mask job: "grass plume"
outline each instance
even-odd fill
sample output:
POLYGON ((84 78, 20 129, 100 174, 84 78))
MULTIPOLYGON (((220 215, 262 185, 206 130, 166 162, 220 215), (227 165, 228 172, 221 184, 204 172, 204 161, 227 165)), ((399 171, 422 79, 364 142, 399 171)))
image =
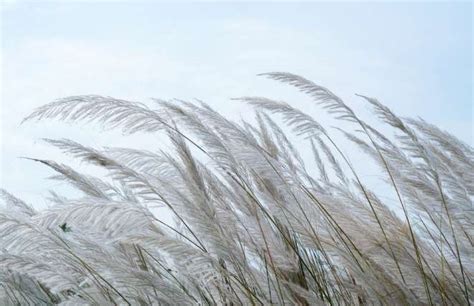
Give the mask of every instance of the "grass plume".
POLYGON ((369 188, 332 132, 310 115, 285 102, 262 97, 236 98, 255 109, 255 123, 230 121, 203 102, 169 101, 157 100, 157 110, 140 103, 93 95, 67 97, 38 108, 24 120, 45 120, 90 121, 129 133, 164 133, 173 145, 171 150, 146 151, 129 148, 90 148, 68 139, 45 141, 77 159, 105 169, 114 182, 84 174, 66 165, 35 158, 29 160, 42 163, 57 173, 54 179, 64 180, 82 192, 80 197, 72 199, 52 193, 50 208, 38 211, 6 191, 1 190, 0 225, 0 304, 5 305, 273 305, 470 305, 473 300, 473 243, 474 149, 455 137, 420 119, 401 118, 375 99, 359 95, 394 133, 392 138, 365 122, 343 100, 327 89, 297 75, 273 71, 262 75, 292 86, 306 94, 332 116, 351 125, 353 129, 338 129, 354 148, 360 149, 376 164, 387 185, 398 196, 395 204, 384 201, 384 196, 369 188), (171 225, 149 210, 157 205, 165 208, 176 219, 171 225), (305 161, 293 142, 300 137, 313 159, 305 161))

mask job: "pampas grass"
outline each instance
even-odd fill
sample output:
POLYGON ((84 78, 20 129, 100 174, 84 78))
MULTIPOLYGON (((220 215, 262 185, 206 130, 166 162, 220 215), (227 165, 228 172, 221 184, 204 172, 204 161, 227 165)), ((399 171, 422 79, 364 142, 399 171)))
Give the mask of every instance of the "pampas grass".
POLYGON ((363 121, 351 107, 329 90, 302 77, 287 73, 267 73, 266 77, 292 86, 306 94, 336 119, 347 122, 353 128, 336 131, 323 126, 311 116, 287 103, 261 97, 244 97, 236 99, 252 106, 256 112, 255 123, 230 121, 203 103, 156 100, 157 110, 145 105, 103 96, 77 96, 64 98, 36 109, 25 121, 54 119, 95 122, 130 133, 166 133, 173 150, 152 152, 128 148, 93 149, 67 139, 45 141, 77 159, 105 169, 113 180, 81 174, 78 170, 53 161, 34 159, 57 172, 57 176, 81 191, 82 196, 74 199, 53 193, 50 200, 55 204, 39 212, 6 191, 1 192, 3 204, 0 213, 0 304, 6 305, 322 305, 469 305, 473 300, 473 237, 474 153, 473 148, 426 121, 399 117, 375 99, 361 96, 395 135, 391 137, 363 121), (396 195, 396 202, 388 204, 363 181, 334 132, 340 133, 378 165, 390 191, 396 195), (304 150, 313 154, 312 160, 304 160, 293 143, 296 136, 304 142, 304 150), (174 217, 175 222, 167 223, 150 210, 158 205, 174 217))

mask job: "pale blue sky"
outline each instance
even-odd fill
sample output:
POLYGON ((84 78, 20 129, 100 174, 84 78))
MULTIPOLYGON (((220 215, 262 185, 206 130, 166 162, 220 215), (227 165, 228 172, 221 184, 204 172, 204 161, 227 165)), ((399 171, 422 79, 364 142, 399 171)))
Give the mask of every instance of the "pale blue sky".
MULTIPOLYGON (((333 90, 355 108, 365 110, 367 106, 353 95, 359 93, 376 97, 401 115, 422 117, 457 135, 466 142, 473 143, 472 56, 472 4, 468 2, 434 3, 425 2, 407 3, 270 3, 185 3, 173 4, 142 2, 103 3, 81 2, 67 4, 18 1, 6 1, 2 6, 2 71, 1 136, 2 148, 0 185, 35 202, 49 188, 56 188, 54 184, 46 184, 43 178, 52 173, 39 166, 16 157, 23 156, 54 158, 59 157, 36 140, 42 137, 69 137, 94 145, 125 145, 122 137, 99 134, 94 130, 57 123, 31 123, 20 126, 19 121, 36 107, 65 95, 94 93, 136 100, 151 98, 201 98, 229 116, 247 116, 240 105, 228 99, 246 95, 262 95, 285 99, 320 116, 326 116, 290 88, 256 77, 257 73, 272 71, 287 71, 300 74, 333 90)), ((142 145, 150 146, 144 139, 142 145)), ((143 141, 136 137, 134 142, 143 141)))

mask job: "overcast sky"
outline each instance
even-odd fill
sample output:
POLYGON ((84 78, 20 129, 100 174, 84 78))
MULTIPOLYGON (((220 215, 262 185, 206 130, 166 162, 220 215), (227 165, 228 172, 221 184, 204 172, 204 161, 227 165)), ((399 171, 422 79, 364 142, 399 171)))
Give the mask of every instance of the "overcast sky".
POLYGON ((358 93, 376 97, 402 116, 420 116, 472 144, 473 140, 472 59, 472 6, 471 2, 433 3, 296 3, 193 3, 166 4, 141 2, 110 3, 70 2, 66 4, 16 1, 7 1, 2 4, 1 154, 0 186, 40 206, 48 188, 59 188, 57 183, 46 182, 45 178, 53 173, 39 165, 17 158, 23 156, 55 159, 60 155, 40 143, 39 138, 71 138, 94 146, 129 145, 132 141, 150 149, 159 149, 159 142, 138 136, 130 140, 83 125, 67 125, 57 122, 20 124, 21 120, 36 107, 63 96, 91 93, 143 101, 151 97, 189 99, 198 97, 231 117, 246 117, 242 106, 229 98, 250 95, 263 95, 275 98, 283 98, 319 116, 324 116, 307 100, 303 101, 294 90, 256 76, 259 72, 286 71, 302 75, 329 88, 358 110, 367 106, 353 94, 358 93))

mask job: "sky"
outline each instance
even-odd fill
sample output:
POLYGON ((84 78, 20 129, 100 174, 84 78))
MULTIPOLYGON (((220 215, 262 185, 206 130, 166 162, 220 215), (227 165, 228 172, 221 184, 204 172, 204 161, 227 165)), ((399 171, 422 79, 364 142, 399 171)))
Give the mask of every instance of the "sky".
POLYGON ((1 13, 1 120, 0 139, 1 145, 0 186, 38 207, 45 206, 48 189, 58 190, 65 187, 45 179, 53 173, 43 166, 18 157, 34 157, 63 161, 62 154, 42 143, 41 138, 68 138, 93 146, 135 146, 154 150, 160 148, 159 140, 149 135, 122 136, 116 131, 101 132, 96 126, 55 122, 19 122, 37 107, 61 97, 80 94, 99 94, 149 103, 149 98, 201 99, 231 118, 245 118, 251 116, 246 108, 230 98, 256 95, 285 100, 323 120, 326 114, 292 88, 258 77, 259 72, 286 71, 301 75, 332 90, 355 109, 369 116, 368 107, 355 93, 376 97, 401 116, 420 117, 452 133, 472 146, 473 140, 472 58, 472 2, 335 2, 331 3, 315 2, 193 2, 101 2, 97 1, 75 2, 14 1, 2 0, 1 13))

